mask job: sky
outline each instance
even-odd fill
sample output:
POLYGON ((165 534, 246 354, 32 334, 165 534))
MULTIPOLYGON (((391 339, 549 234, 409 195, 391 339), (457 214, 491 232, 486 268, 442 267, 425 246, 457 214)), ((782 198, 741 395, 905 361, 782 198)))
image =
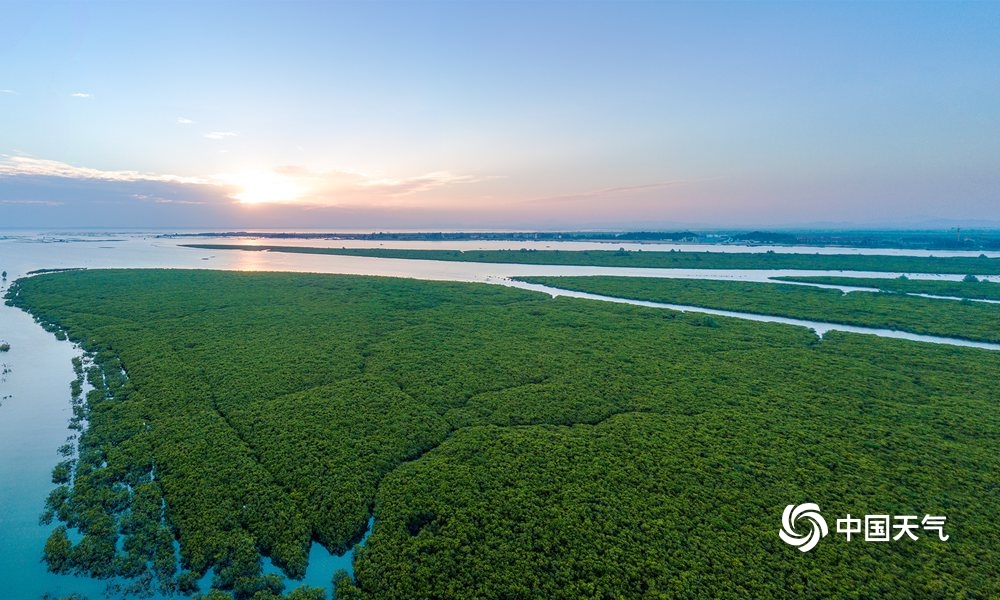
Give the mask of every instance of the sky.
POLYGON ((669 229, 681 227, 916 227, 934 223, 1000 226, 1000 2, 575 2, 571 1, 241 2, 27 2, 4 0, 0 13, 0 229, 59 227, 214 229, 669 229))

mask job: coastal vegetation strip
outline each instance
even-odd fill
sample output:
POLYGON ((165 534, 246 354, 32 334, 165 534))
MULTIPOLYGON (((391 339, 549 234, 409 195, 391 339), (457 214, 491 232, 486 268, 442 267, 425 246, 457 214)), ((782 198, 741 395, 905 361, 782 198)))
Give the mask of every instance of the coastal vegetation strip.
POLYGON ((1000 275, 1000 258, 974 257, 933 257, 854 254, 807 254, 762 252, 750 253, 604 250, 582 251, 552 250, 422 250, 379 248, 338 248, 235 244, 181 244, 186 247, 215 250, 262 251, 447 261, 518 264, 647 268, 705 269, 800 270, 833 270, 916 273, 1000 275))
POLYGON ((1000 342, 1000 306, 989 304, 860 291, 846 294, 839 290, 788 284, 690 279, 622 277, 609 276, 554 277, 517 277, 521 281, 563 289, 631 299, 693 306, 715 309, 903 331, 919 334, 987 342, 1000 342))
POLYGON ((84 424, 77 458, 59 465, 44 517, 60 523, 45 548, 51 570, 152 581, 168 592, 192 593, 200 576, 212 567, 214 588, 239 598, 273 597, 282 582, 261 572, 262 554, 294 577, 303 574, 310 540, 337 551, 357 542, 374 510, 374 531, 355 559, 356 581, 337 575, 338 598, 678 597, 747 595, 828 597, 846 594, 910 597, 998 594, 1000 500, 992 493, 1000 484, 999 353, 830 332, 821 343, 804 328, 567 298, 496 286, 351 276, 175 270, 118 270, 44 274, 16 281, 7 299, 84 347, 93 358, 74 367, 94 388, 73 385, 74 415, 84 424), (785 504, 818 501, 825 514, 945 514, 950 541, 883 544, 827 539, 806 558, 776 536, 785 504))
POLYGON ((713 231, 709 232, 677 231, 542 231, 520 232, 512 231, 390 232, 283 232, 259 231, 239 231, 160 234, 165 238, 251 238, 275 240, 296 239, 387 241, 447 241, 562 242, 573 241, 620 242, 678 242, 688 244, 724 244, 897 249, 960 250, 971 251, 1000 249, 1000 232, 987 230, 963 231, 958 237, 951 231, 916 231, 894 230, 872 231, 797 231, 793 233, 777 231, 713 231))
POLYGON ((969 276, 963 281, 948 281, 921 279, 899 278, 867 278, 832 276, 783 276, 772 278, 781 281, 828 285, 872 288, 887 292, 907 294, 923 294, 973 299, 1000 300, 1000 283, 978 280, 973 276, 969 276))

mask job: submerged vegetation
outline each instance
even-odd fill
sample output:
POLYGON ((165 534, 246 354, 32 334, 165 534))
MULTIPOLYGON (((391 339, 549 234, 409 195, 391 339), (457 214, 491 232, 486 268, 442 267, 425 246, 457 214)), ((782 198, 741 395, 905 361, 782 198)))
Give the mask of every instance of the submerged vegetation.
POLYGON ((851 292, 846 294, 836 289, 773 283, 663 278, 643 278, 608 276, 584 276, 580 277, 520 277, 519 280, 565 289, 625 298, 827 322, 905 331, 913 333, 988 342, 1000 342, 1000 307, 995 305, 871 292, 851 292))
POLYGON ((743 253, 671 251, 628 251, 623 249, 594 251, 536 250, 423 250, 376 248, 333 248, 266 245, 211 244, 181 244, 185 247, 216 250, 268 251, 278 252, 469 262, 647 268, 723 269, 759 269, 847 270, 856 271, 1000 275, 1000 258, 976 257, 931 257, 842 254, 806 254, 765 252, 743 253))
MULTIPOLYGON (((16 281, 7 300, 85 347, 93 361, 73 363, 80 380, 71 387, 81 427, 77 455, 58 466, 45 517, 60 521, 44 550, 49 569, 101 577, 124 575, 171 592, 192 593, 198 578, 213 568, 213 597, 266 598, 281 592, 280 580, 260 574, 263 554, 294 578, 304 572, 310 540, 339 551, 357 542, 374 512, 375 529, 354 562, 356 579, 337 574, 339 598, 716 597, 938 597, 1000 595, 1000 497, 1000 419, 994 401, 1000 394, 1000 353, 835 333, 820 341, 804 328, 565 298, 495 286, 349 276, 156 270, 54 272, 16 281), (785 505, 817 501, 829 521, 848 513, 947 515, 948 543, 929 538, 877 545, 832 534, 806 555, 780 541, 777 533, 785 505)), ((316 589, 300 589, 287 597, 318 597, 316 589)))
POLYGON ((973 279, 958 281, 950 281, 902 278, 867 278, 832 276, 812 276, 808 277, 792 276, 777 277, 773 279, 782 281, 841 286, 864 287, 905 294, 923 294, 975 299, 1000 300, 1000 283, 978 280, 975 276, 967 275, 973 279))

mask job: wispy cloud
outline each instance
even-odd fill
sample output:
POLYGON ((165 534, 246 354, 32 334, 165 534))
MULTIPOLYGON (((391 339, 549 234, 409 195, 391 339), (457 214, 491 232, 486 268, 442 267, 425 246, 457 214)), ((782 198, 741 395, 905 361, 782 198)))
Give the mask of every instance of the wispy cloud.
POLYGON ((228 131, 213 131, 203 135, 204 138, 212 140, 221 140, 229 138, 238 136, 238 134, 234 132, 228 131))
POLYGON ((447 171, 436 171, 414 176, 399 178, 371 177, 357 173, 341 171, 327 171, 317 173, 301 172, 298 177, 308 182, 308 188, 311 192, 303 199, 319 204, 358 205, 368 206, 385 205, 399 205, 407 202, 406 197, 423 195, 427 193, 457 185, 470 184, 493 178, 458 174, 447 171))
POLYGON ((168 174, 153 174, 127 170, 111 171, 75 166, 64 162, 21 156, 0 155, 0 178, 7 177, 30 176, 125 182, 145 181, 156 182, 190 184, 210 184, 211 182, 201 178, 180 176, 168 174))
POLYGON ((201 178, 126 170, 106 170, 81 167, 58 161, 18 156, 0 155, 0 218, 5 226, 121 226, 140 223, 159 226, 200 226, 211 221, 222 223, 231 215, 239 214, 240 210, 231 197, 232 190, 201 178))
POLYGON ((438 171, 404 179, 374 179, 365 181, 359 185, 363 188, 373 190, 392 197, 404 196, 417 193, 429 191, 436 188, 458 184, 474 183, 483 179, 478 177, 467 175, 459 175, 446 171, 438 171))
POLYGON ((404 197, 423 194, 438 189, 456 185, 473 183, 492 178, 457 174, 447 171, 437 171, 404 178, 376 178, 353 172, 337 170, 315 171, 301 166, 287 165, 263 172, 225 173, 214 176, 214 180, 235 190, 232 197, 245 203, 278 202, 294 203, 318 206, 374 206, 399 205, 405 202, 404 197))
POLYGON ((176 121, 177 124, 186 125, 194 124, 195 122, 194 120, 184 117, 178 117, 177 116, 176 121))
MULTIPOLYGON (((20 155, 0 155, 0 182, 8 179, 7 189, 62 189, 113 190, 112 194, 120 198, 145 204, 175 204, 230 203, 235 200, 245 204, 272 203, 294 204, 306 208, 339 208, 389 210, 418 207, 421 202, 437 200, 436 191, 455 186, 465 185, 492 178, 461 174, 441 170, 403 178, 372 177, 353 172, 338 170, 314 170, 300 166, 284 166, 273 169, 220 174, 209 177, 196 177, 128 170, 105 170, 78 166, 63 162, 20 155)), ((37 199, 62 201, 63 197, 54 198, 43 195, 37 199)), ((7 195, 8 200, 21 200, 7 195)))
POLYGON ((9 89, 0 89, 0 94, 5 95, 16 95, 17 93, 16 91, 9 89))
POLYGON ((718 180, 720 178, 705 178, 701 179, 683 179, 635 185, 609 187, 568 194, 549 196, 525 201, 531 203, 553 203, 570 202, 589 199, 608 199, 628 197, 666 189, 680 187, 703 182, 718 180))
POLYGON ((43 200, 12 200, 0 199, 0 205, 26 205, 49 206, 61 206, 65 204, 63 202, 43 200))
POLYGON ((69 95, 72 97, 84 99, 88 99, 92 98, 92 94, 84 92, 75 92, 69 95))
POLYGON ((146 194, 132 194, 131 197, 142 202, 150 202, 158 204, 169 204, 192 205, 202 205, 207 203, 205 201, 197 200, 191 200, 168 198, 146 194))

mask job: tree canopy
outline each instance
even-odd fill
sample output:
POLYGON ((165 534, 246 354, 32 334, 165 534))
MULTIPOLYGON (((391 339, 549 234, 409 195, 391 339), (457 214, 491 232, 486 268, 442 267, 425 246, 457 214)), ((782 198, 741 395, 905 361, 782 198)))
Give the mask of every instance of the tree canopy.
POLYGON ((717 597, 921 597, 1000 594, 1000 498, 1000 421, 994 401, 1000 394, 1000 353, 831 332, 821 341, 805 328, 685 314, 672 311, 565 298, 496 286, 348 276, 167 270, 107 270, 50 273, 16 281, 8 301, 30 311, 44 325, 82 344, 92 358, 73 367, 93 385, 73 409, 85 426, 75 458, 59 467, 45 516, 60 523, 44 548, 50 569, 99 576, 152 577, 163 590, 190 593, 193 580, 213 568, 215 592, 240 598, 273 597, 284 589, 260 570, 263 555, 294 577, 303 574, 311 540, 338 551, 356 543, 374 513, 374 532, 355 558, 356 581, 337 576, 340 598, 717 597), (869 513, 946 515, 949 541, 874 543, 828 538, 807 555, 783 543, 777 535, 784 505, 817 501, 828 518, 869 513))

